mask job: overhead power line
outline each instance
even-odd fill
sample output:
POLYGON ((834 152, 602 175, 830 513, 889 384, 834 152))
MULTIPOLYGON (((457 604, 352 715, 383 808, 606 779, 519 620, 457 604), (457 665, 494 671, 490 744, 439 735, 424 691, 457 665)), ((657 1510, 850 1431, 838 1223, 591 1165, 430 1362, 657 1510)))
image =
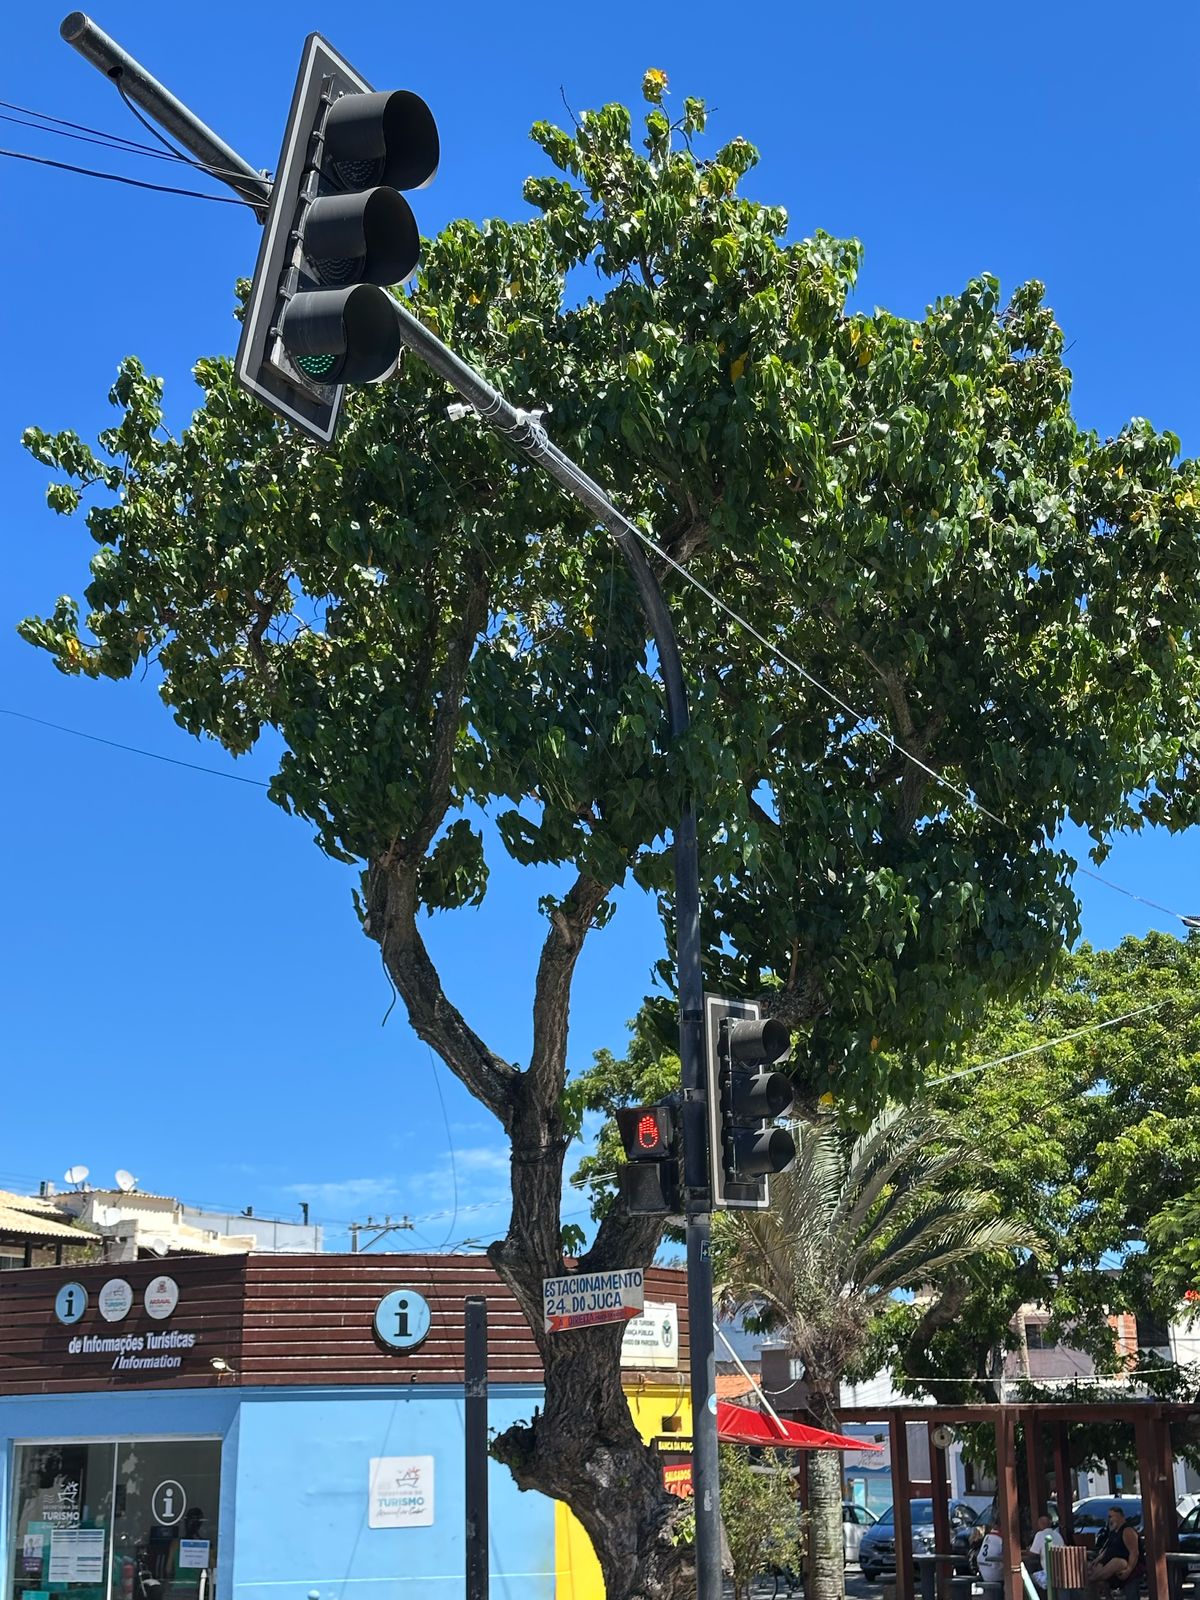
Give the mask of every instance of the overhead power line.
POLYGON ((255 208, 250 201, 210 194, 200 191, 152 183, 112 172, 88 168, 6 148, 0 148, 0 156, 23 161, 156 192, 194 198, 222 204, 255 208))
POLYGON ((0 707, 0 714, 123 751, 194 771, 240 783, 265 789, 270 787, 268 782, 177 758, 125 744, 108 738, 56 723, 12 708, 0 707))

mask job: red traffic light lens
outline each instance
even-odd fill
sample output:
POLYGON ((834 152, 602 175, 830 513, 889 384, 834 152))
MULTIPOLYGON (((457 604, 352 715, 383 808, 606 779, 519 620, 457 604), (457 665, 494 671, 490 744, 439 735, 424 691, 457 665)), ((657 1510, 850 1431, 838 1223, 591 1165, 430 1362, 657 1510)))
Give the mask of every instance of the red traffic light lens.
POLYGON ((671 1106, 659 1104, 647 1106, 622 1108, 616 1110, 616 1118, 627 1158, 637 1161, 664 1160, 672 1155, 675 1128, 671 1106))
POLYGON ((649 1151, 654 1149, 661 1143, 661 1136, 657 1117, 651 1113, 646 1113, 639 1119, 636 1136, 638 1145, 642 1150, 649 1151))

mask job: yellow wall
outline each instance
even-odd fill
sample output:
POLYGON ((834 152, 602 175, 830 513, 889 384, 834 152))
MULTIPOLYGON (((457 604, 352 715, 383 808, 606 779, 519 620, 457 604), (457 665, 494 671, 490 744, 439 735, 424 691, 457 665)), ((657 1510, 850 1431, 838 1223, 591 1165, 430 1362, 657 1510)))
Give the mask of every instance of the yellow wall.
MULTIPOLYGON (((556 1600, 604 1600, 605 1593, 600 1567, 586 1532, 565 1503, 559 1501, 555 1506, 556 1600)), ((631 1376, 624 1383, 631 1411, 643 1439, 647 1441, 669 1434, 663 1419, 674 1416, 682 1418, 682 1427, 676 1433, 677 1437, 691 1438, 691 1409, 687 1372, 651 1375, 641 1380, 631 1376)))

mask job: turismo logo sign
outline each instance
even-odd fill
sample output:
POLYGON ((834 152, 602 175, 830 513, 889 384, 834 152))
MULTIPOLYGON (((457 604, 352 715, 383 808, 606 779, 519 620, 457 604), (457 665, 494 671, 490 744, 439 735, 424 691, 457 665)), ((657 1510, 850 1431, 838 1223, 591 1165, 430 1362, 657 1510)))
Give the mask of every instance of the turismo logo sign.
POLYGON ((111 1323, 122 1320, 129 1312, 133 1303, 133 1291, 131 1285, 123 1279, 113 1279, 105 1283, 99 1292, 98 1303, 100 1313, 104 1320, 111 1323))
POLYGON ((147 1287, 144 1294, 144 1304, 147 1315, 156 1320, 162 1320, 170 1316, 178 1304, 179 1292, 176 1282, 169 1277, 162 1276, 154 1278, 147 1287))
POLYGON ((432 1526, 434 1522, 434 1458, 430 1456, 371 1458, 370 1465, 368 1526, 372 1528, 388 1528, 432 1526))

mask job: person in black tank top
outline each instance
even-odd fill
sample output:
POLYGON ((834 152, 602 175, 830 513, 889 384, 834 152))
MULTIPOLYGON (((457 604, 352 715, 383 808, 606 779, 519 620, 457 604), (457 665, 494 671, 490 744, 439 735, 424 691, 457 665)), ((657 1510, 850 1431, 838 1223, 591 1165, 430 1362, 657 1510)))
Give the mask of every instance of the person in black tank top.
POLYGON ((1089 1593, 1105 1600, 1116 1591, 1123 1591, 1127 1600, 1137 1600, 1143 1562, 1141 1541, 1138 1532, 1129 1524, 1121 1507, 1114 1505, 1108 1511, 1108 1526, 1098 1540, 1088 1571, 1089 1593))

